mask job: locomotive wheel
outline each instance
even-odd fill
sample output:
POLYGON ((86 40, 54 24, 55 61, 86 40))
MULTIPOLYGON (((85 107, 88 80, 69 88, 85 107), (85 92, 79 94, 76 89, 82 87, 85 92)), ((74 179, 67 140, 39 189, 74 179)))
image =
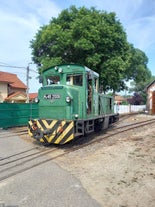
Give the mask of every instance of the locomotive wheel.
POLYGON ((87 128, 87 123, 85 121, 84 126, 84 136, 87 136, 88 133, 87 128))
POLYGON ((101 122, 96 122, 94 127, 94 131, 97 132, 102 130, 103 128, 103 121, 101 122))

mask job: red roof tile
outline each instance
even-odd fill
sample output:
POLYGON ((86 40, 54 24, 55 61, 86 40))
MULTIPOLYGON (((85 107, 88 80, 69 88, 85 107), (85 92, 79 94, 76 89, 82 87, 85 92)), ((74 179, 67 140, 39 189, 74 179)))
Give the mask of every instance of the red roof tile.
POLYGON ((25 84, 18 78, 16 74, 9 73, 0 71, 0 82, 7 83, 9 83, 12 88, 20 88, 25 89, 27 88, 25 84))
POLYGON ((31 99, 31 100, 36 98, 38 95, 38 93, 30 93, 29 95, 29 99, 31 99))

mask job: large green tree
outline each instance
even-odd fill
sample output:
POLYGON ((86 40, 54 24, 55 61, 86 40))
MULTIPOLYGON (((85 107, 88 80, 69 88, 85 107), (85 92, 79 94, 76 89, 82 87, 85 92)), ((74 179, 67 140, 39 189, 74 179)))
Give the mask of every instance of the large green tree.
POLYGON ((151 71, 147 68, 148 59, 144 52, 139 49, 135 48, 131 45, 130 50, 130 55, 128 67, 126 70, 127 76, 127 80, 132 78, 131 86, 129 91, 131 92, 135 92, 143 97, 143 100, 145 103, 146 99, 146 94, 145 90, 144 90, 147 85, 153 81, 155 77, 152 76, 151 71))
POLYGON ((129 56, 128 67, 126 69, 126 79, 131 79, 132 76, 132 79, 135 83, 146 82, 151 79, 152 75, 151 76, 151 71, 149 70, 147 66, 148 62, 148 59, 145 53, 139 49, 133 47, 133 45, 130 45, 129 56))
MULTIPOLYGON (((116 17, 115 13, 108 13, 104 11, 100 11, 93 8, 89 9, 82 7, 78 9, 74 6, 73 6, 62 11, 57 18, 52 18, 48 25, 42 26, 36 34, 34 39, 31 41, 32 55, 33 60, 36 64, 41 65, 40 70, 43 70, 49 66, 64 63, 77 63, 85 65, 94 70, 100 74, 100 79, 104 91, 110 89, 114 91, 118 91, 122 90, 126 87, 124 80, 132 79, 133 73, 136 69, 137 62, 132 59, 134 48, 128 43, 126 34, 120 22, 116 17)), ((144 66, 144 71, 147 70, 144 66)), ((139 67, 138 71, 140 71, 139 67)))

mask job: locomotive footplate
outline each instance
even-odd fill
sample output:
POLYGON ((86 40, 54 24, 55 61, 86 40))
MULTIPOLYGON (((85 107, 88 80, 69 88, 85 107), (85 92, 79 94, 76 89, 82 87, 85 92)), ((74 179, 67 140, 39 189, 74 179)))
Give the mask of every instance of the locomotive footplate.
POLYGON ((36 120, 30 120, 29 123, 29 129, 28 127, 29 135, 32 137, 41 142, 48 143, 60 144, 64 144, 74 139, 74 121, 58 120, 57 120, 37 119, 39 120, 34 119, 36 120))

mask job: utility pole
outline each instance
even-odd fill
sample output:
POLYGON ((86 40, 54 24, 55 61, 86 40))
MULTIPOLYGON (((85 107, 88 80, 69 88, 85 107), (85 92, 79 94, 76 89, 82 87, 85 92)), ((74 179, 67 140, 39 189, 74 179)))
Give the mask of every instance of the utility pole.
POLYGON ((26 81, 27 85, 26 96, 26 103, 29 103, 29 78, 30 80, 29 74, 30 70, 29 65, 32 63, 29 63, 26 69, 27 69, 26 81))

